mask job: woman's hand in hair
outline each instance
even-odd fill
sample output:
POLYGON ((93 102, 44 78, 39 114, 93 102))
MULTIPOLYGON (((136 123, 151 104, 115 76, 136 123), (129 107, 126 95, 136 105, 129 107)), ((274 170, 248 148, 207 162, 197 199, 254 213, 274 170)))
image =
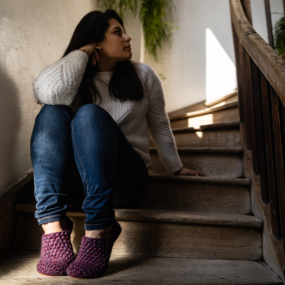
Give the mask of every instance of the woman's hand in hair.
POLYGON ((83 51, 90 57, 92 57, 92 62, 93 66, 95 66, 97 61, 99 61, 99 56, 96 50, 96 47, 94 43, 90 43, 90 44, 84 46, 79 49, 79 50, 83 51))
POLYGON ((201 176, 206 177, 206 175, 199 171, 191 170, 185 168, 181 168, 181 169, 173 173, 176 175, 194 176, 201 176))

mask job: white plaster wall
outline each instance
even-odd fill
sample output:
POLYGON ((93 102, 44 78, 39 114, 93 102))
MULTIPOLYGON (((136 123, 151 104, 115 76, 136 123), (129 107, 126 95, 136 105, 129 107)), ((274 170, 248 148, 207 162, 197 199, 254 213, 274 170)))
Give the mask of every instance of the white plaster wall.
POLYGON ((32 168, 30 157, 30 140, 35 118, 41 107, 36 104, 32 88, 32 83, 42 69, 56 61, 61 57, 70 39, 75 27, 83 16, 90 11, 96 9, 94 0, 0 0, 0 198, 12 184, 27 173, 32 168))
MULTIPOLYGON (((0 0, 0 147, 0 196, 4 194, 7 188, 31 169, 31 165, 29 148, 30 138, 35 118, 41 107, 35 103, 32 87, 32 82, 42 69, 59 59, 62 55, 70 39, 76 25, 85 14, 92 10, 96 9, 95 0, 0 0)), ((130 13, 125 16, 125 24, 127 32, 132 38, 133 61, 137 61, 141 59, 152 66, 164 79, 162 80, 166 101, 166 110, 170 112, 206 99, 207 93, 207 53, 206 30, 210 29, 220 47, 220 52, 224 51, 224 56, 234 64, 234 57, 230 22, 229 5, 228 1, 222 0, 175 0, 176 10, 173 17, 174 27, 181 26, 173 35, 172 46, 166 46, 161 53, 159 64, 155 63, 146 55, 141 47, 143 43, 141 39, 141 27, 138 17, 133 17, 130 13)), ((254 27, 266 40, 267 36, 263 0, 252 0, 253 22, 254 27)), ((282 0, 271 0, 271 12, 283 13, 282 0)), ((215 75, 217 79, 223 81, 224 75, 219 73, 223 69, 223 65, 219 64, 215 75)), ((281 15, 273 15, 274 24, 281 15)), ((208 52, 213 52, 212 45, 208 45, 208 52)), ((212 56, 208 57, 213 61, 219 59, 212 56)), ((231 81, 236 76, 231 73, 231 81)), ((217 84, 222 88, 224 84, 217 84)), ((210 72, 215 73, 215 68, 210 72)))
MULTIPOLYGON (((176 10, 173 17, 174 27, 181 26, 178 30, 174 32, 172 40, 172 49, 169 45, 163 48, 160 58, 160 63, 158 64, 153 61, 146 55, 144 61, 152 66, 157 72, 166 78, 162 80, 166 103, 166 108, 167 112, 173 111, 206 99, 207 68, 206 53, 207 53, 206 30, 210 29, 216 40, 221 46, 219 52, 223 52, 223 57, 227 62, 227 67, 229 60, 234 67, 234 56, 230 20, 229 1, 221 0, 175 0, 176 10)), ((223 77, 227 76, 221 64, 211 65, 212 72, 221 83, 218 83, 223 91, 223 82, 226 83, 228 79, 223 77)), ((208 42, 208 51, 212 52, 211 60, 215 58, 215 52, 208 42)), ((235 72, 231 75, 231 79, 235 81, 235 72)), ((233 89, 237 86, 235 84, 229 89, 233 89)))
POLYGON ((141 24, 139 20, 138 16, 134 17, 131 12, 127 12, 124 16, 123 20, 126 32, 131 38, 132 56, 132 61, 136 62, 140 62, 141 48, 141 42, 142 38, 141 29, 141 24))
MULTIPOLYGON (((229 1, 221 0, 175 0, 176 10, 173 17, 174 27, 180 26, 180 29, 174 32, 172 39, 172 47, 169 45, 164 47, 159 57, 160 61, 156 63, 145 53, 143 61, 151 65, 161 77, 166 101, 166 111, 170 112, 225 93, 236 87, 236 74, 234 70, 235 64, 229 7, 229 1), (206 39, 207 29, 209 31, 210 39, 206 39)), ((263 0, 251 0, 252 4, 253 22, 253 26, 264 39, 268 40, 267 33, 265 13, 263 0)), ((271 0, 271 13, 283 13, 283 9, 282 0, 271 0)), ((277 14, 272 14, 273 25, 282 16, 277 14)))
MULTIPOLYGON (((252 11, 253 25, 254 29, 259 33, 262 38, 268 42, 268 37, 266 19, 265 8, 264 1, 262 0, 251 0, 252 7, 252 11)), ((272 19, 272 23, 273 29, 275 24, 284 14, 284 13, 282 0, 270 0, 271 15, 272 19)))

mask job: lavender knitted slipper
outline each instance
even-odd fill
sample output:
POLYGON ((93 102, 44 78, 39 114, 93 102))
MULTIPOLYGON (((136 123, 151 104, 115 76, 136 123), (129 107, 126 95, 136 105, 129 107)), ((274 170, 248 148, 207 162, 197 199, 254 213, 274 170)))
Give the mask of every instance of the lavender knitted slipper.
POLYGON ((121 227, 118 222, 114 219, 111 233, 109 237, 104 239, 91 238, 84 236, 82 237, 80 249, 76 260, 71 263, 68 267, 66 271, 67 275, 71 277, 78 278, 94 278, 102 276, 108 267, 110 257, 114 242, 116 241, 122 231, 121 227))
POLYGON ((48 234, 43 234, 42 238, 41 251, 41 258, 37 265, 37 270, 40 274, 52 276, 57 276, 66 275, 65 271, 68 266, 75 258, 75 257, 70 239, 71 231, 69 230, 63 230, 65 231, 48 234))

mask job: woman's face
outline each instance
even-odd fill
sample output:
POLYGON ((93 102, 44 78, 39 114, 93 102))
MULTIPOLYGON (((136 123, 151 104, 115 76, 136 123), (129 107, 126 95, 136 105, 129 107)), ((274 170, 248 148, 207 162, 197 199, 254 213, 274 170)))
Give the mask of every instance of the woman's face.
POLYGON ((124 33, 124 29, 123 28, 118 21, 114 19, 110 19, 109 22, 110 25, 105 34, 105 37, 103 41, 98 46, 100 50, 99 55, 104 58, 107 59, 111 59, 117 61, 127 60, 132 58, 131 46, 130 43, 131 39, 128 35, 124 33))

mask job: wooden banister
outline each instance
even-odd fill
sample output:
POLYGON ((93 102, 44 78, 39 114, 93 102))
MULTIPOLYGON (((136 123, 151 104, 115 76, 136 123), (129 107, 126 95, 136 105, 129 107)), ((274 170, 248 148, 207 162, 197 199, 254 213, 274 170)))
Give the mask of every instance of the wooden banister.
POLYGON ((252 17, 251 4, 251 0, 241 0, 241 3, 243 7, 244 12, 250 24, 252 25, 252 17))
POLYGON ((240 0, 230 0, 231 9, 232 23, 234 27, 236 33, 240 41, 247 52, 252 59, 262 72, 276 92, 284 105, 285 105, 285 62, 267 42, 262 38, 256 32, 251 25, 247 18, 245 14, 240 0))
POLYGON ((285 63, 284 59, 279 56, 273 48, 273 40, 269 1, 263 0, 266 8, 269 38, 271 46, 253 29, 252 24, 250 0, 230 0, 230 6, 234 47, 237 73, 238 91, 240 114, 240 120, 245 133, 245 145, 252 157, 252 164, 255 175, 259 175, 261 200, 266 207, 264 209, 266 219, 271 231, 279 261, 282 265, 282 271, 285 272, 285 63))

